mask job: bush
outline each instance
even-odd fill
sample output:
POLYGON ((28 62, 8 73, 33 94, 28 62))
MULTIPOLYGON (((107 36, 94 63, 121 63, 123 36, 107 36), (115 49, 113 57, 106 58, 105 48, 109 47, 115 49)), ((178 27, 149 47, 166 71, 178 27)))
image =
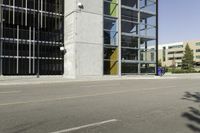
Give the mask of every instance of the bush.
POLYGON ((165 72, 174 73, 178 74, 185 73, 200 73, 200 69, 199 71, 192 68, 190 69, 185 69, 170 67, 165 67, 165 72))
POLYGON ((199 72, 193 69, 171 69, 171 72, 174 73, 180 74, 181 73, 197 73, 199 72))

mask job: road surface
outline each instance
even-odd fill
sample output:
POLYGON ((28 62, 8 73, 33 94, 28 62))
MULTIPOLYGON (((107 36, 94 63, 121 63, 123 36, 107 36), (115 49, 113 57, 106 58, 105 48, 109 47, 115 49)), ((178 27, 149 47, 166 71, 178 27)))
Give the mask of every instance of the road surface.
POLYGON ((161 80, 157 79, 147 80, 143 79, 141 80, 124 80, 88 82, 58 83, 27 85, 14 85, 0 86, 0 133, 187 133, 200 132, 200 113, 199 109, 200 101, 200 79, 169 79, 161 80))

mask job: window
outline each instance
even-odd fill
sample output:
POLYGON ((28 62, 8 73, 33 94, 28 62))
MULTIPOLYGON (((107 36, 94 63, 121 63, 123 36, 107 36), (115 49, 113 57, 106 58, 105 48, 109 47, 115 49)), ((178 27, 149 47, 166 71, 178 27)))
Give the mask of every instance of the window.
POLYGON ((118 41, 117 43, 118 37, 118 33, 117 29, 118 25, 117 23, 117 19, 108 18, 104 18, 104 44, 111 45, 118 45, 118 41))
POLYGON ((170 46, 169 49, 178 48, 183 48, 183 45, 177 45, 173 46, 170 46))
POLYGON ((200 51, 200 49, 196 49, 196 52, 199 53, 200 51))
POLYGON ((182 60, 182 57, 169 57, 171 58, 167 58, 170 60, 182 60))
POLYGON ((128 74, 134 73, 138 73, 138 64, 132 63, 122 63, 122 73, 125 74, 130 73, 128 74))
POLYGON ((116 0, 104 0, 104 30, 103 28, 104 36, 104 74, 115 75, 118 73, 118 50, 119 52, 118 45, 118 24, 118 1, 116 0))
POLYGON ((200 42, 198 42, 197 41, 196 46, 200 46, 200 42))
POLYGON ((166 61, 166 47, 163 47, 163 61, 166 61))
POLYGON ((137 61, 138 59, 138 50, 130 49, 128 49, 122 48, 122 60, 132 60, 137 61))
POLYGON ((174 51, 172 52, 168 52, 168 54, 183 54, 183 51, 174 51))
POLYGON ((200 55, 199 55, 195 57, 197 58, 195 59, 200 59, 200 55))
POLYGON ((138 47, 138 38, 136 37, 131 37, 122 35, 122 47, 129 47, 137 49, 138 47))
POLYGON ((168 52, 168 54, 175 54, 175 52, 168 52))
POLYGON ((151 52, 151 61, 154 61, 154 52, 151 52))

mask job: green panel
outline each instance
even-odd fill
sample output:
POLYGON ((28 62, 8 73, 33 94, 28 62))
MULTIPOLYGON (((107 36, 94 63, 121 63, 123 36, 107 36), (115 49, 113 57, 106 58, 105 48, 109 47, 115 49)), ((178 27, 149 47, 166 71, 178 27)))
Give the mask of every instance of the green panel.
POLYGON ((111 4, 110 5, 110 15, 114 17, 117 17, 117 10, 118 12, 117 8, 117 4, 114 3, 117 3, 117 0, 112 0, 111 4))

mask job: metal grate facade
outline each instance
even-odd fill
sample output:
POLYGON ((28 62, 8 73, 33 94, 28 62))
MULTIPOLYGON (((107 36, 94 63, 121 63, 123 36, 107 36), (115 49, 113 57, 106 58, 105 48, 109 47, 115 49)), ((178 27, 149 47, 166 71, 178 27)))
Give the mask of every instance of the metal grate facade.
POLYGON ((64 0, 0 0, 0 75, 33 75, 37 74, 44 75, 62 75, 64 72, 64 53, 59 48, 64 46, 64 15, 63 17, 64 9, 64 0))

